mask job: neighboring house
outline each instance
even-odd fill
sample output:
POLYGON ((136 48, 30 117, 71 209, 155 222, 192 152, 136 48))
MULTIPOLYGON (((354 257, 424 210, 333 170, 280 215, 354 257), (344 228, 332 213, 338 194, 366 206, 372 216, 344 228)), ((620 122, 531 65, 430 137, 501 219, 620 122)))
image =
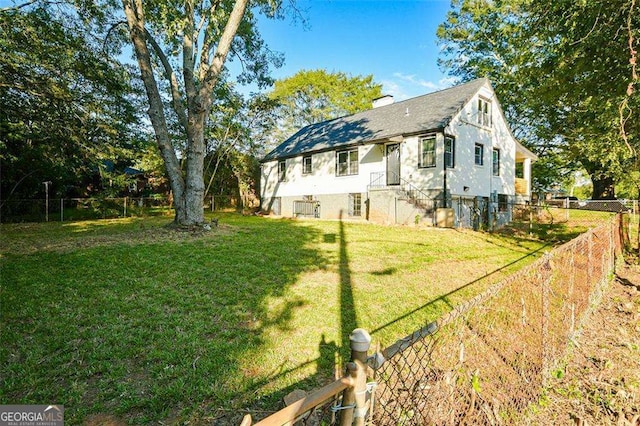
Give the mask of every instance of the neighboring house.
POLYGON ((478 79, 461 85, 396 103, 388 96, 375 100, 373 109, 305 127, 278 146, 262 159, 261 176, 262 209, 269 213, 290 217, 309 216, 324 218, 359 218, 381 223, 415 223, 424 221, 445 226, 477 226, 482 222, 502 223, 510 221, 512 204, 529 202, 531 194, 531 164, 537 157, 514 139, 492 87, 488 79, 478 79))
POLYGON ((131 178, 127 188, 129 195, 138 195, 144 190, 147 185, 148 179, 143 171, 129 166, 127 166, 123 171, 125 175, 131 178))

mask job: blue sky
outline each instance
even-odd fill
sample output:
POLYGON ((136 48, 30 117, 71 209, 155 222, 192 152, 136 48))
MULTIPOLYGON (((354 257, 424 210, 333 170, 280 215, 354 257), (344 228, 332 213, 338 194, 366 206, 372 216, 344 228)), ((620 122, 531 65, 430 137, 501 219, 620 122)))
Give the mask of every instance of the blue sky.
POLYGON ((325 69, 329 71, 340 71, 353 75, 373 75, 376 82, 383 84, 383 93, 392 95, 398 100, 416 96, 451 86, 453 81, 440 71, 437 62, 439 50, 435 33, 438 26, 443 21, 450 6, 449 0, 297 0, 297 5, 308 22, 306 26, 289 18, 282 20, 261 19, 259 29, 269 48, 285 54, 285 65, 272 73, 275 78, 289 77, 302 69, 325 69))
MULTIPOLYGON (((325 69, 329 71, 341 71, 351 75, 374 75, 374 81, 383 85, 383 93, 393 95, 398 101, 452 86, 454 81, 439 70, 437 63, 439 48, 436 37, 436 30, 450 8, 450 0, 295 0, 295 4, 306 21, 306 26, 290 17, 280 20, 259 18, 259 30, 270 49, 285 54, 285 63, 283 67, 275 70, 272 75, 277 79, 290 76, 302 69, 325 69)), ((0 7, 11 6, 14 0, 0 0, 0 7)))

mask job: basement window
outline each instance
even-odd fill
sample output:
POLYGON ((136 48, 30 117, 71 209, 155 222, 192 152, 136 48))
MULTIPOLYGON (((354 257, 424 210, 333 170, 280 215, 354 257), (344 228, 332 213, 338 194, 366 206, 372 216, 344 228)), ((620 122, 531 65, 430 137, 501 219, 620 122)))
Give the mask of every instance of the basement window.
POLYGON ((349 216, 354 216, 358 217, 362 216, 362 193, 349 193, 349 216))

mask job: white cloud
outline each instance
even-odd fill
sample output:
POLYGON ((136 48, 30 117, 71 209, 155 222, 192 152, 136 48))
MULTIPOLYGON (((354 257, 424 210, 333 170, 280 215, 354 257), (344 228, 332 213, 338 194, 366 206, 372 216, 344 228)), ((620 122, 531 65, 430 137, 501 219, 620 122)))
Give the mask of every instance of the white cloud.
POLYGON ((393 76, 401 80, 414 85, 432 90, 437 90, 438 86, 434 83, 423 79, 419 79, 414 75, 408 75, 398 72, 393 74, 393 76))
POLYGON ((435 91, 444 89, 455 85, 459 80, 454 77, 444 77, 436 82, 418 78, 416 75, 412 75, 396 72, 391 79, 386 79, 381 81, 383 88, 383 93, 394 96, 394 100, 398 101, 418 96, 435 91))
POLYGON ((456 77, 445 77, 440 80, 439 81, 439 85, 443 88, 447 88, 459 84, 460 80, 456 77))
POLYGON ((383 87, 382 91, 384 95, 389 95, 393 96, 396 101, 406 99, 411 96, 405 93, 401 85, 394 81, 390 80, 384 80, 381 82, 383 87))

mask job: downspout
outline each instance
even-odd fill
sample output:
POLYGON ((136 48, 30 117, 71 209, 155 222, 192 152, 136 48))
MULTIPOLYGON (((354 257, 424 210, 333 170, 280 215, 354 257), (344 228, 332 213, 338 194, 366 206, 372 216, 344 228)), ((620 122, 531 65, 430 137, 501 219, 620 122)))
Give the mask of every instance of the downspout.
POLYGON ((442 131, 443 141, 443 208, 448 208, 447 197, 447 175, 446 146, 446 137, 445 130, 443 127, 442 131))
POLYGON ((447 208, 447 174, 446 155, 446 151, 445 154, 443 169, 443 208, 447 208))

